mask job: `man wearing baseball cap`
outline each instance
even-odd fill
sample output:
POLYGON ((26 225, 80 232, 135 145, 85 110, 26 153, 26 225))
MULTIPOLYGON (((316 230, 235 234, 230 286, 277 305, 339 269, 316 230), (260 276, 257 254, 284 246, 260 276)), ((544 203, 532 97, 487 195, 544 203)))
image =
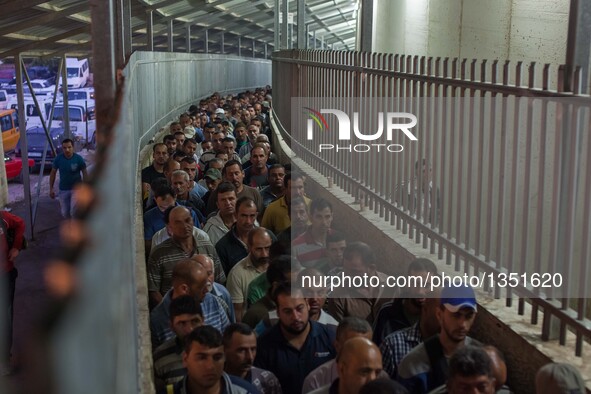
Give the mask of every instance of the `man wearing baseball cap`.
POLYGON ((442 289, 440 305, 436 312, 437 318, 441 327, 439 334, 429 338, 412 350, 401 362, 398 368, 398 380, 412 393, 426 393, 446 383, 448 375, 448 360, 456 350, 466 345, 479 343, 468 336, 469 331, 475 319, 477 310, 477 304, 474 291, 471 287, 463 284, 459 285, 447 282, 442 289))

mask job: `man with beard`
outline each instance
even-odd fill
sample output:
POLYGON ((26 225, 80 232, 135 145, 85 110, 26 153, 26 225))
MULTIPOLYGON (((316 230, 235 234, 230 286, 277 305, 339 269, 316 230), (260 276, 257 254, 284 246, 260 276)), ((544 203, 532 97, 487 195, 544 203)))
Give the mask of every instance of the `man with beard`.
POLYGON ((152 164, 141 171, 142 189, 142 195, 145 201, 148 197, 150 188, 150 184, 157 178, 160 177, 164 178, 164 166, 168 158, 168 147, 162 143, 158 143, 153 145, 153 152, 152 156, 153 160, 152 164))
POLYGON ((268 185, 261 190, 261 195, 263 199, 263 205, 265 209, 272 201, 283 196, 285 191, 285 187, 283 181, 286 173, 285 168, 282 164, 275 164, 269 167, 268 174, 268 180, 267 178, 268 185))
POLYGON ((241 321, 243 315, 246 311, 246 302, 248 287, 252 280, 266 271, 269 263, 269 250, 272 243, 272 239, 267 230, 261 227, 252 230, 248 233, 247 244, 249 254, 235 265, 229 272, 227 282, 227 288, 231 295, 236 315, 237 322, 241 321))
POLYGON ((223 371, 225 359, 222 335, 215 328, 205 325, 191 332, 185 340, 183 356, 183 363, 187 370, 187 376, 173 387, 168 385, 166 393, 181 394, 254 394, 259 393, 255 386, 241 379, 227 374, 223 371))
POLYGON ((384 304, 379 311, 373 328, 374 332, 373 340, 379 347, 386 336, 394 332, 411 326, 416 323, 421 315, 421 309, 425 302, 425 295, 427 288, 426 278, 438 275, 437 269, 435 265, 431 260, 424 258, 420 258, 412 261, 408 266, 407 273, 409 280, 409 284, 417 285, 405 287, 402 293, 398 295, 391 301, 384 304), (417 279, 415 284, 410 281, 413 277, 417 279))
POLYGON ((301 292, 294 288, 288 283, 281 283, 276 287, 272 298, 276 305, 279 322, 260 337, 258 341, 257 354, 254 365, 272 372, 277 376, 282 385, 282 391, 286 394, 301 394, 304 378, 313 370, 336 356, 336 352, 333 344, 335 340, 335 329, 309 320, 309 307, 301 292))
MULTIPOLYGON (((262 202, 262 198, 259 191, 243 183, 244 173, 242 166, 238 160, 229 160, 224 166, 222 172, 225 181, 231 182, 236 189, 237 198, 247 197, 255 202, 258 213, 262 212, 263 203, 262 202)), ((217 191, 214 191, 208 201, 207 210, 207 216, 216 210, 217 195, 217 191)))
POLYGON ((177 148, 177 142, 173 135, 168 134, 170 135, 165 135, 163 138, 163 143, 167 146, 169 157, 169 158, 176 152, 177 148))
POLYGON ((291 223, 290 215, 292 199, 299 197, 304 199, 308 208, 310 205, 310 200, 305 196, 304 179, 302 174, 294 172, 288 172, 284 178, 285 191, 284 196, 270 203, 265 210, 261 223, 262 226, 277 234, 290 227, 291 223))
POLYGON ((398 380, 412 393, 426 393, 446 383, 448 376, 448 359, 459 349, 467 345, 479 343, 468 336, 469 331, 474 322, 477 311, 477 305, 473 289, 466 285, 456 286, 447 282, 441 290, 440 306, 436 309, 436 315, 441 327, 439 334, 429 338, 414 348, 407 356, 403 358, 398 368, 398 380))
POLYGON ((282 393, 280 384, 276 376, 271 372, 252 366, 257 352, 257 343, 255 333, 248 325, 241 323, 236 323, 227 327, 223 334, 224 351, 226 360, 224 368, 225 372, 231 375, 239 377, 251 383, 263 394, 280 394, 282 393))

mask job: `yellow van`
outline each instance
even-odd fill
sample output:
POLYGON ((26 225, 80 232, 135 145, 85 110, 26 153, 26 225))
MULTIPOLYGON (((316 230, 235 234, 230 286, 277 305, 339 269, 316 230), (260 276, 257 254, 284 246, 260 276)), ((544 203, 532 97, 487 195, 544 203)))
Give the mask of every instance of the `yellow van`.
POLYGON ((9 109, 0 111, 0 128, 2 132, 2 139, 4 152, 8 152, 14 150, 19 140, 20 136, 18 128, 18 123, 16 111, 13 109, 9 109))

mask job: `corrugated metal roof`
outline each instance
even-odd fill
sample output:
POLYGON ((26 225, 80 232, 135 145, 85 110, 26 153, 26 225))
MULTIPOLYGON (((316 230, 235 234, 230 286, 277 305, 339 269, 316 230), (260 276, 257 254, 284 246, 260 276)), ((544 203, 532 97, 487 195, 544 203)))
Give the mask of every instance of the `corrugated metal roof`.
MULTIPOLYGON (((153 11, 154 44, 159 48, 167 45, 167 23, 172 20, 174 28, 174 51, 185 51, 186 40, 185 36, 187 24, 191 26, 191 47, 193 52, 204 52, 205 29, 209 30, 209 51, 220 52, 221 32, 224 32, 225 53, 237 53, 238 37, 242 37, 242 47, 248 51, 254 38, 258 57, 264 53, 264 43, 268 44, 269 53, 273 49, 274 35, 274 0, 120 0, 130 1, 132 13, 131 24, 133 49, 144 49, 147 41, 146 14, 149 10, 153 11)), ((65 52, 73 56, 88 55, 91 50, 90 19, 90 8, 88 0, 13 0, 2 3, 2 12, 0 16, 0 59, 13 56, 20 52, 26 55, 41 56, 59 56, 65 52)), ((354 49, 356 21, 355 17, 358 0, 306 0, 306 24, 311 37, 315 31, 317 38, 340 49, 354 49)), ((297 13, 297 1, 290 0, 289 13, 297 13)), ((295 30, 292 35, 298 36, 295 30)))

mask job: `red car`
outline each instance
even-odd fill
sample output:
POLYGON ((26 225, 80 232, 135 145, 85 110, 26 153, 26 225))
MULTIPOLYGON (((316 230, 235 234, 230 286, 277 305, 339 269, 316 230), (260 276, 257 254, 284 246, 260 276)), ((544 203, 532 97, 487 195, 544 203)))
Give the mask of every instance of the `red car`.
MULTIPOLYGON (((4 157, 6 171, 7 179, 9 180, 13 179, 18 178, 19 181, 22 181, 21 168, 22 170, 22 160, 19 158, 4 157)), ((28 159, 29 167, 29 171, 35 164, 33 159, 28 159)))

